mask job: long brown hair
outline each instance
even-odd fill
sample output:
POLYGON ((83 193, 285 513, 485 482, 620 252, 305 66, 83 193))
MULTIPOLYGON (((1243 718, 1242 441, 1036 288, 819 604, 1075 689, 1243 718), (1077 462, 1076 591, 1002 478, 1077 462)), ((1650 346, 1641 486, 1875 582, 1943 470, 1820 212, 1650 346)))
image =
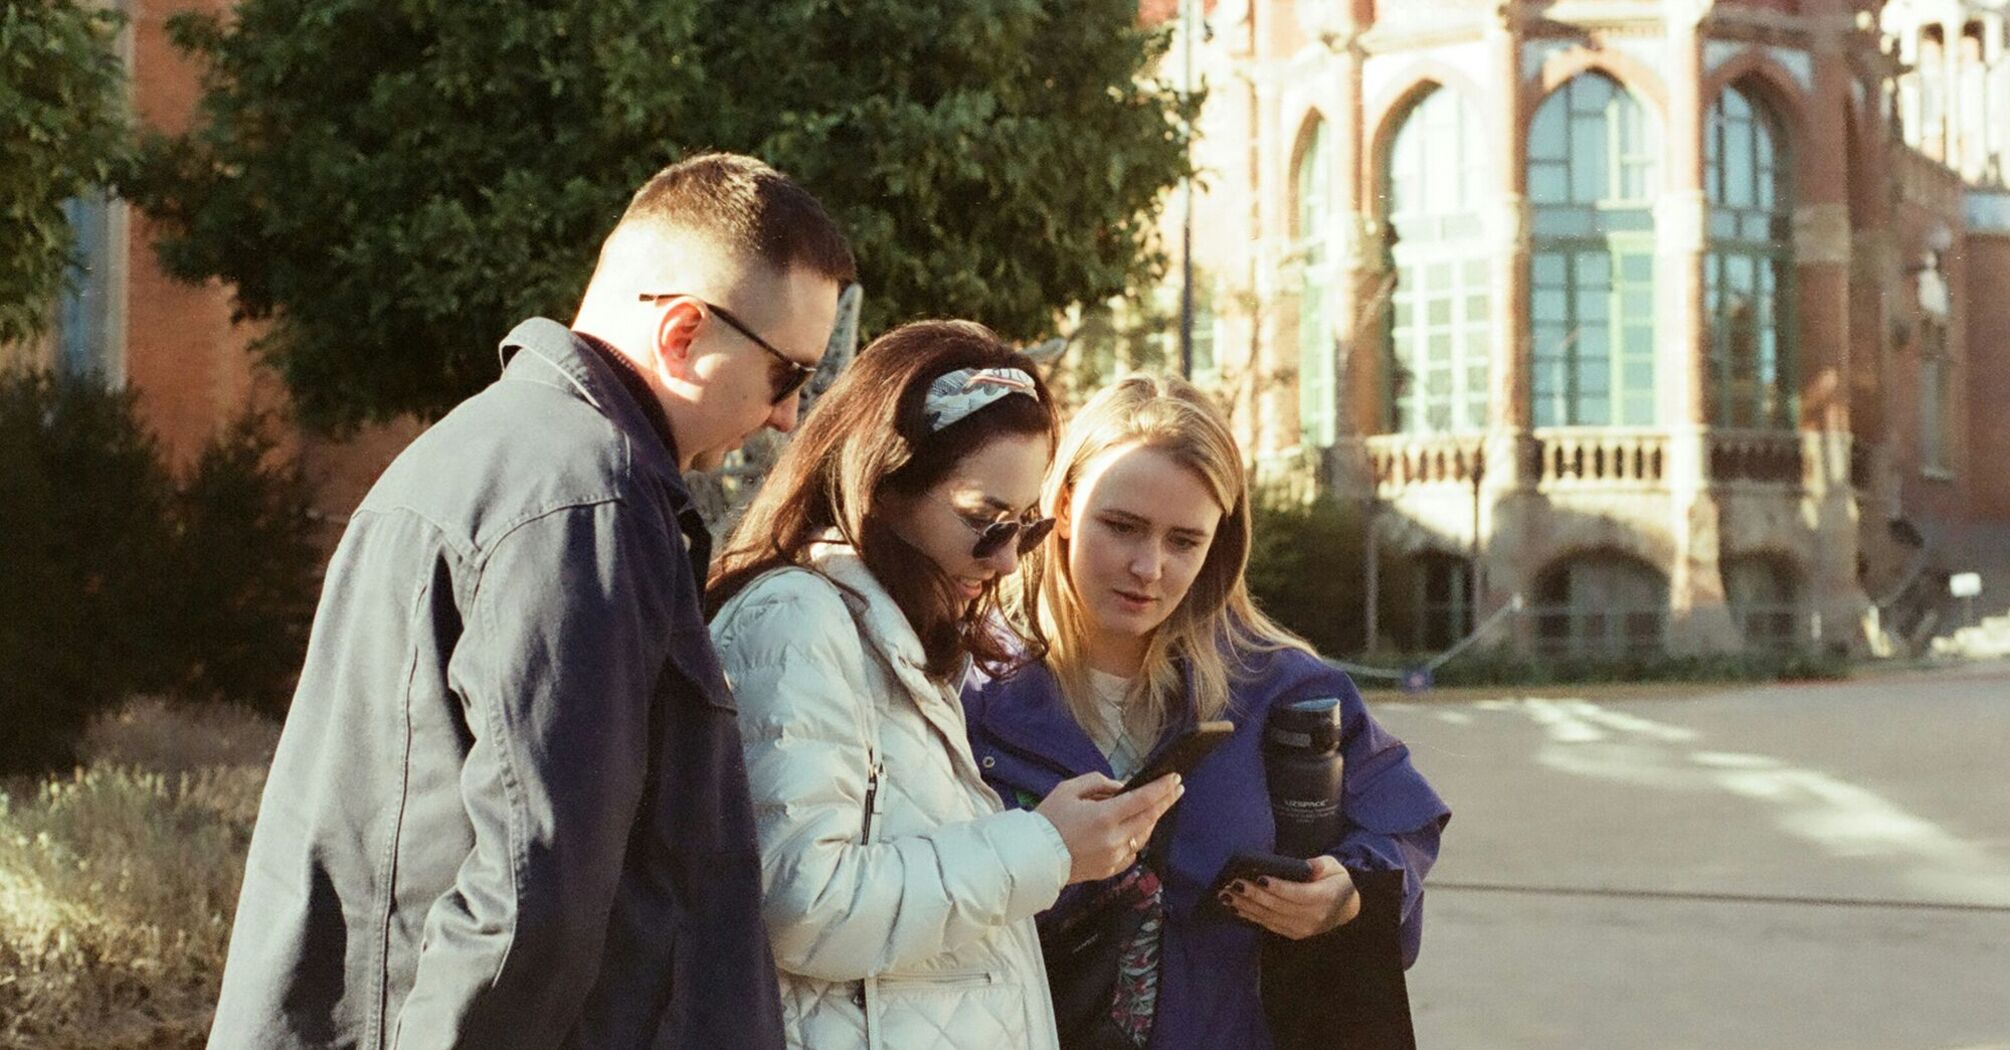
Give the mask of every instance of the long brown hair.
MULTIPOLYGON (((1155 449, 1191 471, 1207 487, 1224 511, 1202 566, 1180 605, 1153 631, 1142 669, 1126 702, 1126 725, 1153 738, 1176 716, 1186 694, 1180 668, 1191 678, 1199 719, 1219 718, 1229 705, 1231 687, 1253 653, 1311 646, 1264 615, 1250 598, 1245 581, 1252 529, 1249 484, 1235 440, 1220 409, 1195 387, 1177 378, 1137 373, 1098 392, 1069 422, 1046 483, 1042 501, 1046 514, 1066 514, 1085 467, 1108 452, 1133 447, 1155 449)), ((1026 557, 1010 593, 1014 621, 1024 625, 1043 647, 1069 707, 1083 727, 1095 725, 1095 700, 1088 673, 1086 628, 1068 562, 1068 543, 1056 530, 1039 549, 1026 557)))
POLYGON ((964 459, 1004 435, 1038 435, 1053 448, 1059 428, 1054 404, 1032 361, 1005 344, 986 327, 969 321, 920 321, 903 326, 872 342, 825 394, 778 459, 769 476, 729 536, 713 570, 706 594, 708 615, 715 615, 733 596, 766 571, 786 565, 809 565, 808 548, 834 529, 854 549, 913 626, 922 643, 931 675, 953 673, 966 653, 988 669, 1003 670, 1039 654, 1026 640, 998 629, 996 579, 972 603, 963 600, 953 580, 919 550, 896 535, 886 517, 888 498, 915 498, 937 485, 964 459), (928 387, 939 376, 965 368, 1017 368, 1032 376, 1039 397, 1006 396, 939 430, 932 431, 924 411, 928 387))

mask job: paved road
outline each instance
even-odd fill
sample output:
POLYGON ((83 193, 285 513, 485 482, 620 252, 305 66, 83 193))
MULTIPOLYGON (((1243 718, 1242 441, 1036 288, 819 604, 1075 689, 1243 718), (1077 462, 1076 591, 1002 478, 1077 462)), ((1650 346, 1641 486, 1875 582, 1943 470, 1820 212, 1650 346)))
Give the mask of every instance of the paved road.
POLYGON ((1456 812, 1428 895, 1424 954, 1409 976, 1423 1050, 1594 1048, 1601 1050, 2010 1050, 2010 664, 1824 685, 1755 687, 1683 698, 1593 703, 1550 689, 1517 700, 1376 704, 1377 717, 1404 739, 1456 812))

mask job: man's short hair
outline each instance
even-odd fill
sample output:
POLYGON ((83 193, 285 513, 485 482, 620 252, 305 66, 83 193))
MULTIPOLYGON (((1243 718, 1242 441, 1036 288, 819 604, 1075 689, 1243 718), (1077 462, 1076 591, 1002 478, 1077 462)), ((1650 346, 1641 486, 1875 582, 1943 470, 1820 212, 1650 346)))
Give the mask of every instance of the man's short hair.
POLYGON ((767 164, 745 155, 710 152, 693 155, 658 172, 635 193, 619 225, 639 223, 664 229, 688 231, 715 239, 726 251, 759 259, 781 273, 800 266, 842 285, 856 280, 856 263, 846 238, 819 202, 804 189, 767 164))

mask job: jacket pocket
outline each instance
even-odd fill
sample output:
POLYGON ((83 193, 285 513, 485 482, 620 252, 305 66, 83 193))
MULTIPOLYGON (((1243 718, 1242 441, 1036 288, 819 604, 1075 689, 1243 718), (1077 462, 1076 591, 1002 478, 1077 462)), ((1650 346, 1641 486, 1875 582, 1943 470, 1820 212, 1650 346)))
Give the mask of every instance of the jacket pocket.
POLYGON ((1030 988, 1002 970, 959 970, 938 972, 883 975, 870 982, 869 1037, 872 1050, 908 1050, 913 1047, 976 1048, 1023 1046, 1034 1021, 1030 1007, 1030 988))
POLYGON ((880 975, 876 982, 880 991, 902 995, 935 992, 961 992, 998 986, 1008 982, 995 972, 983 970, 971 970, 922 974, 880 975))

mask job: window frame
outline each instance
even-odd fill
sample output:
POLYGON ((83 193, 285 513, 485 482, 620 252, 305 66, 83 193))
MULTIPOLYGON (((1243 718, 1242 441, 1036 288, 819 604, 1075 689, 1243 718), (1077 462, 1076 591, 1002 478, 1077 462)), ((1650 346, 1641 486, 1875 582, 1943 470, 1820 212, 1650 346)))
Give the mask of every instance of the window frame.
POLYGON ((1387 259, 1394 277, 1385 318, 1387 367, 1384 379, 1385 423, 1390 431, 1417 434, 1474 432, 1489 426, 1492 362, 1493 259, 1480 236, 1486 184, 1486 161, 1480 113, 1467 97, 1448 87, 1438 85, 1411 105, 1391 141, 1384 162, 1389 205, 1384 217, 1393 236, 1387 259), (1433 313, 1442 304, 1442 318, 1433 313))
POLYGON ((1782 123, 1761 97, 1732 84, 1724 87, 1704 117, 1704 169, 1707 212, 1704 289, 1708 421, 1718 427, 1787 430, 1796 427, 1799 413, 1795 340, 1792 167, 1782 123), (1737 323, 1730 312, 1734 298, 1741 296, 1754 305, 1755 321, 1737 323), (1739 332, 1753 333, 1750 355, 1736 352, 1739 332), (1742 162, 1728 144, 1742 136, 1748 156, 1742 162))
POLYGON ((1654 207, 1660 190, 1657 122, 1654 112, 1618 80, 1592 70, 1569 79, 1542 102, 1528 126, 1527 170, 1531 223, 1527 311, 1530 341, 1528 409, 1532 426, 1653 427, 1662 421, 1657 391, 1659 306, 1654 207), (1603 326, 1603 349, 1584 350, 1587 322, 1603 326), (1602 260, 1605 279, 1587 278, 1586 265, 1602 260), (1561 259, 1561 281, 1548 272, 1551 259, 1561 259), (1560 301, 1561 316, 1547 308, 1560 301), (1595 146, 1598 157, 1582 152, 1595 146))

